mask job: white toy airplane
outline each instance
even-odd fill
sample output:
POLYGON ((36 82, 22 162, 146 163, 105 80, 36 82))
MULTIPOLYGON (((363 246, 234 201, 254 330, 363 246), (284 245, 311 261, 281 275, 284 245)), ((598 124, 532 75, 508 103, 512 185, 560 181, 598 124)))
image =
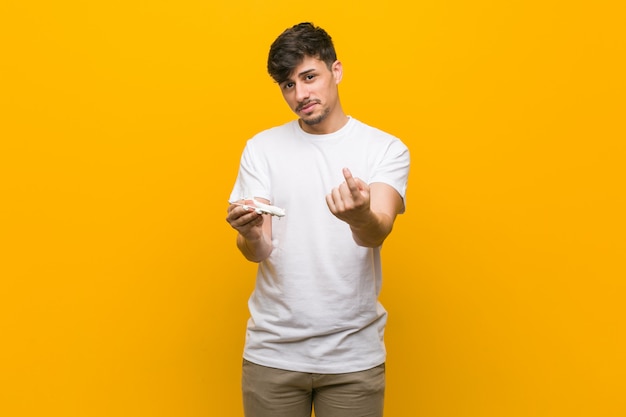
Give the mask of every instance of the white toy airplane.
POLYGON ((263 203, 258 201, 253 198, 249 198, 247 199, 243 199, 243 204, 236 201, 230 201, 228 203, 242 206, 245 210, 252 209, 258 214, 269 214, 273 216, 282 217, 286 214, 284 209, 279 207, 263 203))

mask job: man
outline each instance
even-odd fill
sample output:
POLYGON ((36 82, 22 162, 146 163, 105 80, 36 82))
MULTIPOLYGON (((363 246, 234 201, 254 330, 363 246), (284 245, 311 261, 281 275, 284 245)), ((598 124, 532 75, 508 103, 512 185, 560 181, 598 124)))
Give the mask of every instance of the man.
POLYGON ((387 313, 378 301, 381 282, 380 247, 391 231, 397 214, 403 213, 409 165, 409 151, 399 139, 362 123, 344 113, 339 99, 338 86, 342 78, 342 63, 338 61, 331 38, 324 30, 309 23, 301 23, 284 31, 270 47, 267 70, 279 86, 285 100, 299 119, 262 132, 248 141, 244 149, 226 220, 237 232, 237 247, 248 260, 258 263, 256 286, 249 300, 250 318, 247 328, 242 379, 245 417, 309 417, 313 406, 317 417, 347 417, 382 416, 385 381, 385 349, 383 337, 387 313), (252 208, 251 199, 285 209, 285 217, 273 217, 252 208))

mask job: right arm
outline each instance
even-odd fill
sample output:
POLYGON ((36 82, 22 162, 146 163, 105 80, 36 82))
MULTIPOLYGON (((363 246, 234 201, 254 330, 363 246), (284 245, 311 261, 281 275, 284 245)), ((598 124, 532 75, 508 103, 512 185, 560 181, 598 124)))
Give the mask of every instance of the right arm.
MULTIPOLYGON (((246 209, 240 205, 236 204, 231 204, 228 208, 228 214, 226 220, 238 233, 236 242, 238 248, 245 258, 253 262, 260 262, 268 258, 272 251, 271 226, 271 215, 257 214, 254 210, 246 209)), ((262 199, 257 200, 269 205, 269 201, 262 199)))

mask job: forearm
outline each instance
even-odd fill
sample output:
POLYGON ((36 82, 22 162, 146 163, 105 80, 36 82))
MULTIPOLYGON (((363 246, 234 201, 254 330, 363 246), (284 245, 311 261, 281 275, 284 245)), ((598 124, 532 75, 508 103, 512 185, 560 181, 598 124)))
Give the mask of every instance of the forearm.
POLYGON ((394 220, 388 215, 371 211, 370 211, 366 219, 354 224, 349 224, 355 241, 359 246, 375 248, 382 245, 387 236, 391 233, 394 220))
MULTIPOLYGON (((272 223, 271 216, 259 214, 254 210, 246 206, 242 203, 231 203, 228 209, 228 214, 226 219, 233 229, 237 230, 236 245, 245 258, 250 261, 258 263, 268 258, 272 251, 272 223)), ((267 204, 267 201, 260 201, 267 204)))
POLYGON ((239 234, 237 236, 237 247, 244 256, 249 261, 258 263, 268 258, 272 251, 272 245, 270 240, 263 234, 259 235, 258 237, 246 239, 243 235, 239 234))

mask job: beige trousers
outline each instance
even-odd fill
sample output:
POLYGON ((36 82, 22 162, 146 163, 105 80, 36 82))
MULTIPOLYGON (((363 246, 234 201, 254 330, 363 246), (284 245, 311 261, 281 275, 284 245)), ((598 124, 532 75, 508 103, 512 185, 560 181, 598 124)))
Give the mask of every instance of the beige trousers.
POLYGON ((340 374, 316 374, 288 371, 266 367, 243 360, 242 384, 244 411, 246 417, 310 417, 313 408, 317 417, 382 417, 385 385, 385 365, 383 364, 371 369, 359 372, 340 374))

